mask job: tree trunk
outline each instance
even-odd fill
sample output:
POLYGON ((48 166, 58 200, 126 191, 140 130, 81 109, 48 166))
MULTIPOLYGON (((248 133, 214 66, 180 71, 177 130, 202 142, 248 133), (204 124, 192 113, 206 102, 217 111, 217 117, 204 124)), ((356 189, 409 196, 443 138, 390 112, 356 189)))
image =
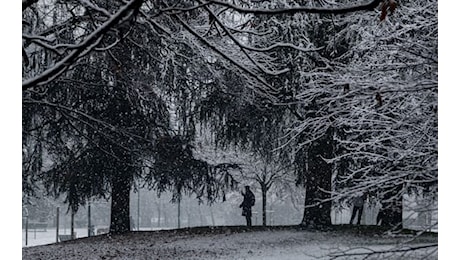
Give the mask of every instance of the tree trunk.
POLYGON ((379 213, 381 221, 381 225, 385 227, 397 229, 402 229, 403 215, 402 216, 403 211, 403 207, 402 198, 398 194, 403 187, 400 186, 390 191, 385 193, 384 200, 381 211, 379 213))
POLYGON ((178 228, 181 228, 181 224, 180 220, 181 216, 180 217, 181 213, 181 199, 179 196, 177 203, 178 201, 177 208, 177 224, 178 228))
POLYGON ((130 202, 131 180, 131 176, 126 173, 122 174, 117 174, 112 180, 111 208, 111 212, 110 233, 122 233, 130 231, 130 202))
POLYGON ((265 184, 264 183, 260 183, 262 191, 262 224, 265 228, 266 224, 266 211, 267 193, 267 188, 265 184))
POLYGON ((212 206, 209 207, 210 211, 212 223, 212 226, 215 226, 215 220, 213 212, 212 206))
POLYGON ((190 200, 187 204, 186 202, 187 206, 187 220, 188 224, 187 222, 187 227, 190 227, 191 225, 191 220, 192 222, 191 217, 190 202, 190 200))
POLYGON ((75 235, 74 226, 74 220, 75 212, 72 208, 71 213, 71 225, 70 232, 72 241, 74 239, 75 239, 74 233, 75 235))
POLYGON ((332 180, 332 165, 325 162, 322 158, 332 158, 333 149, 332 136, 330 129, 325 136, 312 144, 308 150, 307 166, 308 168, 305 179, 306 194, 305 195, 304 213, 301 225, 310 227, 327 226, 331 225, 331 209, 330 194, 326 192, 331 190, 332 180))
POLYGON ((158 214, 157 227, 159 228, 161 225, 161 214, 162 206, 161 197, 159 203, 157 203, 158 210, 158 214))
POLYGON ((93 234, 92 232, 93 228, 92 230, 91 217, 91 201, 92 200, 88 199, 88 218, 87 216, 88 222, 88 237, 92 236, 93 234))
POLYGON ((137 192, 137 230, 140 231, 140 188, 137 192))
POLYGON ((169 210, 167 210, 164 206, 162 210, 163 210, 164 223, 163 221, 165 227, 170 227, 170 224, 171 226, 172 228, 172 223, 171 225, 170 223, 169 216, 168 214, 170 213, 169 210))
POLYGON ((198 206, 200 221, 200 226, 204 226, 204 218, 202 213, 201 204, 198 205, 198 206))
MULTIPOLYGON (((304 213, 301 225, 306 226, 314 227, 321 226, 328 226, 332 224, 331 219, 331 202, 325 202, 319 203, 319 200, 328 199, 327 195, 317 187, 313 186, 307 186, 306 189, 305 200, 304 207, 305 205, 304 213)), ((313 178, 311 178, 307 185, 316 185, 316 184, 313 178)))
POLYGON ((401 203, 385 203, 379 214, 381 214, 381 225, 385 227, 392 228, 401 229, 402 227, 402 223, 403 219, 402 214, 402 210, 401 203))

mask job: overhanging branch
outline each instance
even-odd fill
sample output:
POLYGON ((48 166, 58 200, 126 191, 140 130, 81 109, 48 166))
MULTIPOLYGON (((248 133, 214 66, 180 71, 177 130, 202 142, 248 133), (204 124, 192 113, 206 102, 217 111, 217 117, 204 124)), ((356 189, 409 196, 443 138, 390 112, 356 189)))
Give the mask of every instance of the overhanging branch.
POLYGON ((206 3, 220 5, 225 7, 230 8, 241 13, 262 15, 265 14, 284 14, 307 13, 330 14, 342 14, 355 12, 360 11, 371 10, 377 7, 383 0, 373 0, 369 3, 359 4, 355 5, 336 8, 334 8, 304 7, 306 6, 283 8, 277 9, 255 8, 247 8, 241 7, 231 3, 218 0, 211 0, 206 3))
POLYGON ((22 11, 23 11, 35 3, 39 1, 37 0, 23 0, 22 3, 22 11))
POLYGON ((205 39, 194 30, 184 21, 176 15, 171 15, 176 19, 182 24, 185 29, 216 53, 232 64, 246 73, 266 87, 264 90, 261 86, 255 86, 260 93, 265 97, 271 100, 273 100, 278 90, 273 87, 258 75, 239 63, 235 60, 230 57, 218 48, 205 39))
POLYGON ((132 0, 124 6, 115 14, 107 21, 100 27, 90 34, 83 42, 79 44, 77 48, 72 51, 65 57, 58 62, 50 68, 46 70, 42 73, 30 79, 23 81, 22 88, 23 91, 31 88, 45 83, 66 71, 72 64, 82 56, 81 54, 89 52, 91 49, 96 47, 94 43, 96 43, 102 37, 112 28, 122 21, 127 17, 131 16, 136 9, 140 8, 143 0, 132 0))

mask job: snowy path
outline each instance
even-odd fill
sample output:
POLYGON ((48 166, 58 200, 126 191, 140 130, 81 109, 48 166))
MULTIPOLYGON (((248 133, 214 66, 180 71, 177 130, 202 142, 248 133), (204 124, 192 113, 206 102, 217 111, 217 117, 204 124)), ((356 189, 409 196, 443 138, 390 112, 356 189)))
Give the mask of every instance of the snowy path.
MULTIPOLYGON (((376 250, 384 250, 393 248, 397 243, 407 239, 365 235, 349 235, 345 232, 330 231, 326 232, 320 232, 291 229, 264 230, 256 231, 238 230, 227 228, 219 228, 217 229, 200 229, 172 231, 148 232, 137 232, 116 236, 100 236, 80 239, 63 243, 44 246, 31 247, 23 249, 23 259, 153 259, 274 259, 331 259, 330 255, 351 248, 355 248, 355 252, 364 252, 365 248, 376 250)), ((404 256, 404 259, 419 259, 423 255, 427 254, 435 248, 430 247, 404 256)), ((418 246, 437 242, 437 237, 432 236, 421 238, 409 246, 418 246)), ((367 259, 398 259, 400 255, 391 254, 367 259)), ((437 250, 436 252, 427 259, 437 259, 437 250)), ((362 259, 346 257, 337 259, 362 259)))

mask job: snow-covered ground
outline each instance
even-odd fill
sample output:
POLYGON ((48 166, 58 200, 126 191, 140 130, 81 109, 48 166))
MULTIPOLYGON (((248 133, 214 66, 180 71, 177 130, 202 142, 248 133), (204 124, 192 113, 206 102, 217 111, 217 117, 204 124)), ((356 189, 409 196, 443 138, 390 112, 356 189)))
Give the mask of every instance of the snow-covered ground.
MULTIPOLYGON (((25 231, 23 228, 22 237, 22 247, 26 247, 51 244, 56 242, 56 231, 55 227, 46 229, 46 231, 40 229, 36 230, 32 229, 28 231, 27 244, 26 243, 26 238, 25 231)), ((73 230, 76 232, 76 238, 84 238, 88 236, 88 232, 87 228, 77 228, 73 230)), ((70 235, 70 229, 66 228, 61 228, 59 231, 59 235, 70 235)), ((172 228, 144 228, 140 231, 164 230, 174 229, 172 228)), ((103 227, 106 229, 108 227, 103 227)))
MULTIPOLYGON (((220 227, 216 228, 202 228, 140 232, 132 232, 127 234, 110 236, 104 235, 47 245, 23 248, 23 259, 166 259, 295 259, 331 259, 336 255, 342 254, 346 251, 354 253, 362 253, 397 249, 398 253, 378 254, 366 259, 420 259, 424 256, 430 255, 427 259, 437 259, 437 247, 430 246, 419 250, 406 252, 408 247, 423 247, 437 243, 437 235, 425 235, 415 239, 410 235, 399 236, 377 235, 372 232, 362 232, 356 229, 327 231, 302 230, 292 227, 269 229, 256 228, 250 229, 238 227, 220 227)), ((348 256, 336 259, 362 259, 363 255, 353 256, 348 256)))
MULTIPOLYGON (((49 228, 45 230, 47 231, 41 230, 36 230, 32 229, 28 231, 27 244, 27 245, 26 244, 26 240, 25 231, 23 228, 22 237, 22 246, 34 246, 55 243, 56 241, 56 230, 52 228, 49 228)), ((81 228, 77 228, 79 229, 74 229, 77 234, 77 238, 87 237, 87 229, 81 228)), ((61 235, 70 235, 70 230, 68 229, 63 229, 59 231, 60 236, 61 235)))

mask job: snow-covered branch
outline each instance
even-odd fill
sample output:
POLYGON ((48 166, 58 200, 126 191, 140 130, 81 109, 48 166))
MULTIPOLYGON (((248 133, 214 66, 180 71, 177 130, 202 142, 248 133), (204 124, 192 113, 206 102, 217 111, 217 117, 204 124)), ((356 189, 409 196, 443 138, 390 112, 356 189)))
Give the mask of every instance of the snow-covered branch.
POLYGON ((325 7, 327 8, 319 7, 297 6, 286 8, 277 9, 277 8, 270 9, 266 8, 254 8, 250 7, 246 8, 228 1, 211 0, 206 2, 206 4, 213 4, 229 8, 236 11, 240 13, 261 15, 286 14, 306 13, 327 14, 342 14, 355 12, 360 11, 366 11, 371 10, 377 7, 384 0, 373 0, 366 3, 362 3, 349 6, 339 7, 325 7))
POLYGON ((44 84, 55 78, 66 71, 75 61, 81 58, 82 54, 87 53, 97 46, 95 45, 106 33, 125 19, 126 19, 133 15, 143 2, 142 0, 132 0, 122 7, 103 24, 86 37, 82 42, 74 45, 70 53, 55 63, 49 68, 38 75, 23 81, 22 85, 22 89, 25 90, 44 84))

